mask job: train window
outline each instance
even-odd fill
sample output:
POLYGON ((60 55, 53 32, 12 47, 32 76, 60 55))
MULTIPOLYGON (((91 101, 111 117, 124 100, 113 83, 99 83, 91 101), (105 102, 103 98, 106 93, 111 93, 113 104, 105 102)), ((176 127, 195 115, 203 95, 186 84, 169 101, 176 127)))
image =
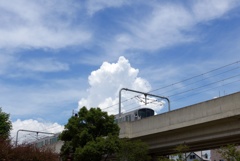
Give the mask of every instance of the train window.
POLYGON ((135 117, 138 117, 138 115, 136 111, 135 113, 135 117))
POLYGON ((131 119, 131 115, 128 115, 129 119, 129 121, 133 121, 131 119))
POLYGON ((118 119, 118 123, 124 122, 124 117, 122 117, 118 119))
POLYGON ((48 140, 49 142, 48 138, 46 141, 45 139, 45 145, 48 145, 48 140))
POLYGON ((137 120, 138 118, 138 113, 136 111, 134 114, 134 120, 137 120))
POLYGON ((37 143, 37 147, 40 148, 43 146, 43 141, 37 143))
POLYGON ((138 112, 138 116, 141 118, 145 118, 146 117, 146 113, 144 109, 140 109, 138 112))
POLYGON ((149 109, 146 110, 146 115, 147 117, 152 116, 154 115, 154 111, 149 109))
POLYGON ((140 118, 144 118, 149 117, 154 115, 154 110, 145 108, 144 109, 140 109, 138 112, 138 114, 140 118))
POLYGON ((126 115, 125 117, 125 121, 130 122, 131 120, 131 115, 126 115))
POLYGON ((57 137, 54 137, 50 139, 50 144, 56 143, 58 141, 57 137))

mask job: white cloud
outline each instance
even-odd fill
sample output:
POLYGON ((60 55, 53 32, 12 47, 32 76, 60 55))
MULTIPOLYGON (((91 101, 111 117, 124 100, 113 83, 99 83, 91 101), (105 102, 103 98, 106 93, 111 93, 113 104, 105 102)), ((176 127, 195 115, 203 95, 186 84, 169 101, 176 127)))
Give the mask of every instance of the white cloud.
POLYGON ((145 16, 142 16, 140 19, 135 16, 131 16, 125 19, 122 23, 126 30, 116 35, 115 35, 110 46, 107 42, 104 47, 108 53, 114 52, 118 52, 120 54, 128 52, 126 51, 138 50, 142 50, 153 51, 157 50, 177 44, 186 43, 199 40, 199 38, 196 32, 196 28, 198 24, 202 23, 206 23, 212 20, 216 19, 221 18, 225 15, 232 9, 238 6, 239 2, 235 0, 231 0, 227 1, 223 0, 206 0, 202 1, 201 0, 192 2, 192 4, 187 7, 180 4, 157 2, 152 4, 152 12, 146 12, 145 16))
POLYGON ((22 69, 30 71, 43 72, 50 72, 65 71, 69 69, 69 68, 68 64, 59 62, 55 60, 48 58, 46 59, 42 59, 32 60, 25 62, 21 62, 17 63, 17 67, 21 68, 22 69))
POLYGON ((97 12, 104 9, 114 7, 120 7, 129 3, 131 1, 127 0, 113 0, 115 1, 107 0, 97 0, 99 1, 93 0, 88 0, 87 2, 87 6, 88 14, 92 15, 97 12))
POLYGON ((222 16, 229 11, 234 8, 238 6, 239 5, 239 1, 233 0, 198 0, 194 2, 193 9, 193 13, 196 20, 200 22, 203 21, 207 21, 212 20, 218 18, 222 16))
POLYGON ((36 76, 34 73, 41 72, 53 72, 68 71, 70 67, 68 63, 65 63, 54 58, 49 57, 47 58, 37 58, 21 59, 22 57, 17 55, 16 53, 12 55, 12 51, 5 51, 1 53, 0 54, 0 75, 4 75, 6 78, 13 77, 24 77, 33 76, 34 80, 36 76))
POLYGON ((127 32, 119 33, 121 34, 116 35, 113 41, 113 45, 106 44, 106 50, 110 52, 117 51, 120 53, 124 53, 124 51, 133 50, 148 50, 153 51, 179 43, 189 42, 194 41, 195 37, 186 33, 194 23, 194 21, 191 15, 188 10, 187 10, 182 6, 177 5, 173 4, 167 4, 163 5, 159 4, 153 7, 152 12, 147 14, 139 20, 128 20, 128 22, 123 22, 127 32))
MULTIPOLYGON (((46 122, 42 122, 35 120, 31 119, 27 120, 22 120, 18 119, 12 123, 13 128, 11 131, 11 136, 14 142, 15 140, 16 142, 17 131, 21 129, 22 130, 27 130, 44 132, 51 133, 57 133, 62 132, 62 131, 64 128, 64 126, 57 124, 59 123, 46 122)), ((18 143, 26 142, 30 142, 36 140, 37 138, 37 137, 36 133, 32 133, 21 131, 19 132, 18 133, 18 143)), ((43 135, 39 133, 38 136, 39 134, 38 138, 45 136, 50 136, 48 135, 43 135)))
MULTIPOLYGON (((151 88, 150 84, 145 79, 138 77, 139 70, 132 67, 126 58, 120 57, 117 63, 112 63, 104 62, 101 67, 97 70, 92 72, 88 79, 89 79, 90 88, 88 88, 87 93, 87 98, 82 98, 79 102, 79 109, 83 106, 87 106, 88 108, 93 107, 99 107, 108 112, 112 114, 116 114, 118 110, 119 90, 122 88, 127 88, 135 90, 144 92, 148 92, 151 88), (108 107, 112 105, 114 107, 108 107)), ((123 110, 121 111, 126 111, 140 104, 137 100, 130 100, 126 105, 124 110, 124 103, 123 106, 123 110), (130 102, 134 105, 128 106, 130 102)), ((139 94, 123 91, 122 94, 122 100, 130 98, 139 94)), ((158 109, 159 111, 159 106, 158 109)))
POLYGON ((18 47, 23 48, 27 48, 31 47, 38 48, 60 48, 73 45, 79 45, 91 39, 91 33, 85 29, 80 23, 74 27, 72 23, 75 19, 76 14, 80 9, 79 4, 73 4, 72 2, 60 0, 61 1, 53 0, 49 1, 45 0, 34 1, 28 0, 15 0, 11 1, 0 1, 0 16, 1 14, 0 23, 0 44, 1 48, 14 48, 18 47))

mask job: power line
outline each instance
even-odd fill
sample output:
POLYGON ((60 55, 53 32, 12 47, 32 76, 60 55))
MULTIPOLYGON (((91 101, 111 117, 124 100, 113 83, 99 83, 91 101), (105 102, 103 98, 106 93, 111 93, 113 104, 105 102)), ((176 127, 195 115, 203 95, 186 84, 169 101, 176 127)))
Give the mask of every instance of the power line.
MULTIPOLYGON (((128 111, 125 112, 128 112, 139 108, 143 106, 144 105, 139 105, 132 108, 126 110, 128 111)), ((161 102, 158 103, 160 104, 155 104, 153 107, 163 106, 163 103, 161 102)))
MULTIPOLYGON (((191 96, 181 97, 183 98, 173 100, 171 101, 176 102, 178 100, 183 99, 188 97, 188 98, 193 96, 196 95, 197 95, 204 92, 217 88, 219 88, 219 86, 205 90, 202 91, 194 94, 191 94, 191 96)), ((126 110, 128 111, 125 112, 128 112, 136 109, 143 106, 144 105, 139 105, 132 108, 126 110)), ((240 80, 239 80, 232 82, 222 85, 220 86, 227 86, 234 83, 239 82, 240 80)), ((224 81, 235 77, 240 75, 237 75, 224 79, 217 81, 219 82, 224 81)), ((150 107, 153 108, 158 106, 162 106, 162 104, 160 101, 159 105, 155 105, 154 107, 150 107)), ((216 84, 216 82, 212 83, 210 84, 216 84)), ((199 89, 203 87, 203 86, 197 88, 199 88, 199 89)), ((210 85, 208 84, 209 85, 204 85, 206 86, 210 85)), ((131 105, 130 103, 129 107, 131 105)), ((125 105, 124 107, 126 107, 125 105)))
MULTIPOLYGON (((120 102, 117 103, 107 107, 101 109, 103 110, 113 107, 120 104, 118 103, 120 102)), ((123 103, 128 101, 136 97, 137 96, 135 96, 130 98, 123 100, 125 101, 121 101, 121 103, 123 103)))
MULTIPOLYGON (((162 87, 157 88, 146 93, 148 93, 158 91, 158 90, 170 87, 187 81, 200 77, 205 75, 225 68, 239 63, 240 61, 236 61, 236 62, 231 63, 214 69, 198 75, 182 80, 175 83, 170 84, 162 87)), ((214 75, 212 76, 207 77, 203 79, 186 85, 184 87, 194 84, 213 77, 229 72, 237 69, 240 68, 240 67, 236 67, 236 68, 231 69, 214 75)), ((119 102, 117 103, 107 107, 103 108, 103 110, 111 108, 115 106, 119 105, 119 102)), ((139 95, 137 95, 133 97, 127 99, 123 101, 120 102, 123 103, 128 101, 132 99, 137 97, 137 96, 141 96, 139 95)), ((177 89, 170 90, 163 93, 162 94, 176 90, 180 89, 179 88, 175 88, 177 89)), ((177 93, 179 94, 188 92, 186 91, 185 91, 183 92, 177 93)), ((178 95, 176 94, 168 96, 171 97, 175 95, 178 95)), ((193 89, 189 90, 187 91, 190 91, 195 90, 193 89)), ((199 87, 195 89, 201 88, 199 87)), ((216 81, 215 83, 217 83, 216 81)), ((206 84, 205 86, 207 86, 206 84)), ((137 107, 139 107, 138 105, 137 107)))
MULTIPOLYGON (((210 78, 212 78, 226 73, 240 68, 240 67, 237 67, 232 69, 216 74, 212 76, 206 77, 200 80, 190 83, 180 87, 181 88, 183 88, 197 83, 201 82, 210 78)), ((175 91, 179 89, 179 87, 177 88, 176 88, 160 93, 162 94, 160 95, 165 94, 169 92, 175 91)))
POLYGON ((225 68, 234 64, 236 64, 240 62, 240 61, 236 61, 236 62, 231 63, 218 68, 216 68, 207 72, 194 76, 180 81, 172 84, 170 84, 166 86, 161 87, 153 90, 149 91, 149 93, 152 92, 162 89, 175 85, 189 80, 202 76, 215 71, 225 68))
POLYGON ((191 89, 178 93, 171 95, 167 96, 170 97, 178 95, 191 91, 205 87, 213 84, 221 82, 227 80, 240 76, 240 74, 236 75, 235 75, 224 79, 213 82, 202 86, 191 89))
MULTIPOLYGON (((200 94, 204 92, 209 91, 213 89, 219 88, 220 86, 215 87, 211 88, 210 88, 196 93, 192 94, 189 96, 182 97, 174 100, 171 101, 174 102, 175 102, 182 99, 187 98, 200 94)), ((221 86, 227 86, 237 82, 240 82, 240 79, 235 81, 222 85, 221 86)))

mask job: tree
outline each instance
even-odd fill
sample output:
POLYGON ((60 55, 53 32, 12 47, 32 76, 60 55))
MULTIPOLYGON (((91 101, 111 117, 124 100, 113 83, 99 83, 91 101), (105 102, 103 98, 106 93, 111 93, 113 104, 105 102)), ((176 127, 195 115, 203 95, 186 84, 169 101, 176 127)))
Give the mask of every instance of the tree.
POLYGON ((117 152, 118 152, 119 148, 120 139, 118 137, 109 135, 111 136, 105 137, 107 138, 98 137, 96 140, 88 142, 83 148, 77 148, 76 150, 74 159, 76 160, 93 161, 98 161, 103 160, 101 159, 107 160, 108 157, 117 152))
POLYGON ((189 150, 189 147, 188 146, 184 144, 182 144, 178 145, 174 150, 178 153, 174 154, 178 156, 178 157, 177 161, 182 161, 186 159, 186 152, 190 151, 189 150))
POLYGON ((104 155, 106 159, 110 155, 114 153, 118 150, 118 145, 117 147, 118 141, 119 129, 118 125, 114 123, 114 115, 108 116, 107 112, 103 112, 100 108, 91 108, 89 111, 86 107, 82 107, 79 112, 77 116, 73 116, 69 119, 67 125, 66 123, 65 128, 59 138, 65 142, 61 149, 61 155, 64 161, 70 158, 75 160, 88 161, 88 160, 95 161, 99 161, 104 155))
POLYGON ((125 139, 120 142, 120 148, 118 154, 117 152, 117 157, 118 161, 137 161, 135 160, 142 161, 147 161, 151 159, 149 155, 148 157, 148 148, 146 144, 138 140, 136 141, 132 141, 125 139))
POLYGON ((53 161, 57 161, 59 160, 59 156, 55 153, 53 152, 51 148, 43 147, 45 148, 38 148, 32 145, 28 144, 22 144, 17 146, 13 146, 10 139, 0 139, 0 160, 11 161, 31 161, 29 160, 36 161, 49 161, 49 160, 53 161))
POLYGON ((9 137, 10 135, 10 131, 12 127, 11 120, 10 122, 9 117, 10 115, 2 111, 2 108, 0 108, 0 138, 4 138, 5 139, 9 137))
POLYGON ((218 151, 223 158, 229 161, 240 161, 240 152, 238 149, 237 151, 236 145, 232 144, 230 144, 224 147, 221 147, 218 151))

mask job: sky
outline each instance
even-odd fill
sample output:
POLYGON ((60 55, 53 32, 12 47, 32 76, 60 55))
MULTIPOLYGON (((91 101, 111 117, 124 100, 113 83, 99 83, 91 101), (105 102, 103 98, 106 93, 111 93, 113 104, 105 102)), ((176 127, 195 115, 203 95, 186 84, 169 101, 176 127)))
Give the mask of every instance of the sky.
MULTIPOLYGON (((197 0, 193 1, 153 0, 149 1, 141 0, 71 0, 67 1, 63 0, 0 0, 0 106, 4 112, 9 113, 13 124, 12 137, 16 136, 17 130, 22 129, 52 132, 60 132, 71 116, 73 112, 77 112, 82 106, 90 107, 99 107, 110 114, 118 114, 119 92, 120 88, 128 88, 143 92, 148 92, 170 98, 172 110, 187 106, 196 103, 239 91, 240 29, 240 0, 197 0)), ((122 111, 125 112, 145 106, 152 108, 158 113, 167 112, 167 102, 150 96, 146 106, 142 95, 127 91, 122 91, 122 111)))

